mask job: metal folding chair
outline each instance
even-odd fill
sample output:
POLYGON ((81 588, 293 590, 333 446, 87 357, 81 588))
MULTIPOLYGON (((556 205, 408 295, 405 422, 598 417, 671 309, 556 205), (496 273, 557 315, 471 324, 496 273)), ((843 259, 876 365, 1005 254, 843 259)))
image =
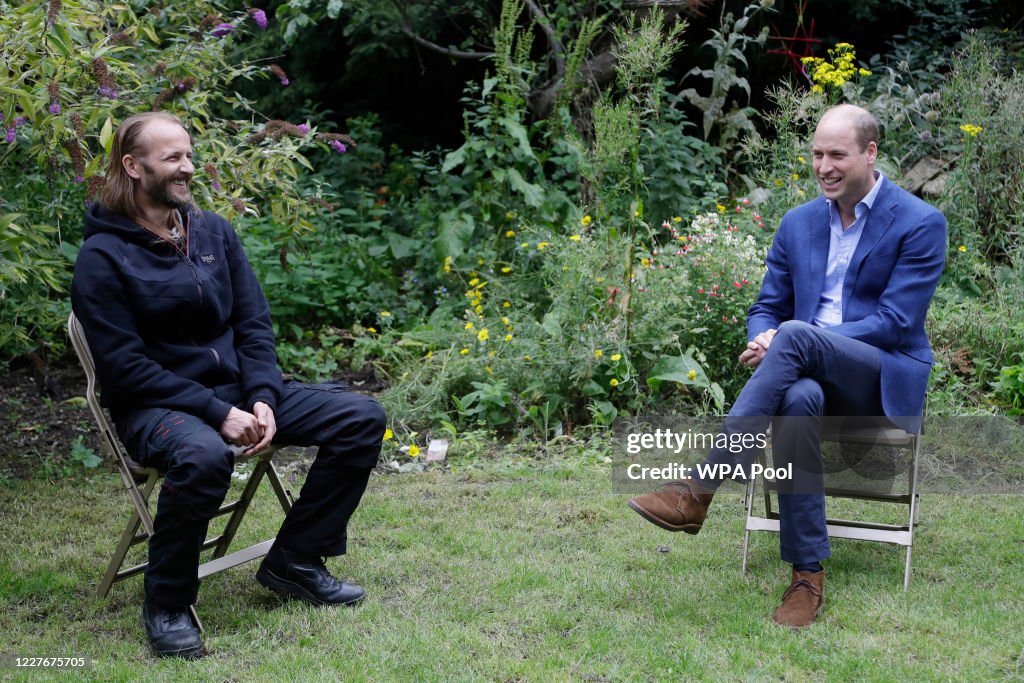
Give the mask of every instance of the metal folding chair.
MULTIPOLYGON (((133 511, 97 590, 97 596, 106 597, 114 583, 143 572, 149 562, 122 568, 129 550, 136 545, 147 541, 153 534, 153 518, 149 508, 149 501, 151 494, 162 475, 157 469, 143 466, 131 458, 117 437, 110 421, 100 404, 94 361, 80 323, 72 312, 68 320, 68 334, 85 373, 87 382, 86 400, 92 412, 101 435, 102 446, 114 459, 133 507, 133 511)), ((228 550, 260 484, 266 477, 286 515, 292 505, 292 494, 286 490, 271 461, 271 457, 276 448, 272 447, 257 455, 248 457, 236 452, 236 463, 254 458, 257 462, 239 499, 222 504, 215 517, 230 515, 221 533, 204 540, 203 551, 213 549, 210 558, 199 566, 199 577, 202 578, 266 555, 273 542, 274 538, 228 554, 228 550)), ((198 625, 199 621, 193 607, 192 616, 198 625)))
MULTIPOLYGON (((823 420, 821 441, 843 444, 856 444, 907 449, 910 453, 906 492, 889 493, 825 486, 825 496, 907 505, 907 520, 905 524, 890 524, 831 518, 826 519, 828 537, 881 542, 906 547, 906 554, 903 586, 906 591, 909 586, 914 529, 917 523, 920 504, 920 495, 917 489, 919 459, 921 447, 921 434, 908 432, 893 426, 847 426, 841 421, 827 419, 823 420)), ((779 512, 773 509, 771 494, 777 487, 767 481, 762 482, 765 511, 763 515, 754 514, 755 478, 750 478, 747 483, 745 500, 747 513, 743 551, 742 572, 746 571, 751 531, 779 532, 779 512)), ((760 464, 765 465, 764 453, 759 456, 760 464)))

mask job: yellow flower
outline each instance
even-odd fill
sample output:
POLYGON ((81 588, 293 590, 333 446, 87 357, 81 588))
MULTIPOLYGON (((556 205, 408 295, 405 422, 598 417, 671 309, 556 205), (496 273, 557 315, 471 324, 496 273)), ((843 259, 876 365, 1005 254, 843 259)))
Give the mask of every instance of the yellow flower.
POLYGON ((726 210, 725 206, 721 204, 717 204, 716 206, 718 213, 723 214, 724 214, 726 210))
POLYGON ((506 237, 509 238, 514 237, 517 233, 513 230, 507 230, 505 234, 506 237))
POLYGON ((482 258, 478 258, 478 265, 481 266, 485 265, 485 260, 482 258))
POLYGON ((527 242, 524 242, 520 244, 520 248, 524 248, 522 249, 528 248, 528 246, 529 246, 527 242))
POLYGON ((511 272, 512 268, 508 266, 501 268, 501 272, 507 274, 511 272))
POLYGON ((965 124, 960 126, 960 130, 967 134, 971 137, 976 137, 984 129, 980 126, 969 124, 965 124))
POLYGON ((470 353, 470 351, 468 348, 464 348, 459 351, 460 355, 466 355, 470 353))
POLYGON ((504 338, 505 342, 509 342, 513 340, 513 335, 511 334, 506 334, 504 338))
POLYGON ((550 243, 546 241, 542 241, 537 244, 537 248, 539 252, 540 251, 544 250, 546 247, 550 246, 550 243))
POLYGON ((644 258, 642 259, 641 260, 641 265, 646 268, 646 267, 650 267, 651 263, 650 259, 648 258, 644 258))
POLYGON ((480 281, 479 278, 474 277, 474 278, 470 280, 468 284, 472 287, 474 287, 479 284, 480 281))
POLYGON ((792 176, 792 180, 796 181, 799 180, 800 176, 796 173, 793 173, 792 176))
POLYGON ((368 333, 373 334, 377 333, 377 330, 373 327, 368 327, 367 330, 368 333))
POLYGON ((600 359, 603 355, 603 350, 599 349, 597 349, 593 352, 595 357, 596 358, 600 359))
POLYGON ((495 351, 491 350, 493 351, 488 352, 487 356, 490 358, 494 358, 496 355, 496 351, 495 351))
POLYGON ((615 354, 611 355, 611 360, 614 362, 618 362, 622 358, 621 354, 615 354))
POLYGON ((507 211, 505 215, 506 219, 512 219, 516 216, 515 212, 511 211, 507 211))
POLYGON ((502 317, 501 320, 502 324, 506 325, 507 327, 510 323, 510 319, 506 316, 507 317, 502 317))
POLYGON ((619 384, 619 380, 613 377, 610 381, 610 386, 613 387, 617 386, 619 384))
POLYGON ((574 234, 569 237, 570 241, 579 242, 581 239, 581 235, 577 234, 574 234))
POLYGON ((674 223, 679 223, 683 221, 682 217, 678 216, 676 216, 672 219, 674 223))
POLYGON ((697 374, 695 370, 690 370, 687 375, 688 379, 692 381, 692 380, 696 379, 697 374))
POLYGON ((592 222, 592 217, 589 215, 584 215, 581 220, 581 224, 585 227, 588 227, 592 222))
POLYGON ((486 342, 489 338, 489 334, 487 328, 484 328, 479 331, 477 335, 477 339, 482 342, 486 342))
POLYGON ((431 359, 433 355, 432 351, 428 351, 426 355, 427 360, 428 359, 431 359))
POLYGON ((602 276, 596 278, 596 282, 599 283, 599 284, 604 282, 606 278, 602 276))
POLYGON ((806 160, 804 156, 798 156, 797 161, 800 163, 806 163, 806 160))
POLYGON ((414 444, 409 446, 407 453, 411 457, 416 457, 420 454, 420 450, 418 446, 414 444))
POLYGON ((493 370, 490 366, 486 366, 485 369, 485 371, 489 374, 493 374, 494 371, 493 370))
POLYGON ((473 308, 474 312, 478 314, 482 314, 483 309, 482 305, 477 305, 473 308))
POLYGON ((446 256, 444 263, 444 272, 449 273, 451 272, 452 256, 446 256))
POLYGON ((529 362, 532 360, 531 356, 529 355, 524 355, 523 358, 524 361, 529 362))
POLYGON ((391 428, 386 428, 385 432, 383 436, 383 441, 387 441, 392 439, 394 435, 393 436, 393 432, 391 428))
POLYGON ((464 330, 470 330, 474 329, 474 324, 471 320, 465 324, 464 330))
POLYGON ((863 68, 859 68, 858 70, 858 74, 862 76, 867 76, 871 75, 872 71, 863 68))
POLYGON ((379 316, 383 318, 387 318, 392 316, 392 314, 388 311, 384 310, 379 312, 379 316))
POLYGON ((776 186, 780 187, 784 185, 784 181, 781 179, 775 179, 774 182, 776 186))
POLYGON ((967 247, 965 245, 961 245, 958 247, 958 251, 962 253, 964 253, 967 251, 967 247))
POLYGON ((511 307, 511 303, 508 301, 504 301, 502 304, 503 308, 509 308, 511 307))

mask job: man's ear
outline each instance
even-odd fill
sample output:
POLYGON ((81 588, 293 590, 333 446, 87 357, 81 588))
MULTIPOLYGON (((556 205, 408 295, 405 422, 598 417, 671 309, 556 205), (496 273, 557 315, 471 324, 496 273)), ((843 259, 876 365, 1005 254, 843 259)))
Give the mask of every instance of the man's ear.
POLYGON ((874 163, 876 159, 877 155, 877 143, 873 141, 870 141, 866 149, 867 156, 870 163, 874 163))
POLYGON ((122 164, 127 174, 134 179, 138 179, 140 177, 140 173, 139 169, 140 165, 133 155, 127 154, 122 157, 122 164))

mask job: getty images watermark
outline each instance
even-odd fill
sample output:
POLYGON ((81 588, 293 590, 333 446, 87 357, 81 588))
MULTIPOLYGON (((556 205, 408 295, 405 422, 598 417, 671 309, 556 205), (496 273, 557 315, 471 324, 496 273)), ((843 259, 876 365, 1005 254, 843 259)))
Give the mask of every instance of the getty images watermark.
MULTIPOLYGON (((683 453, 704 452, 714 448, 737 455, 751 452, 755 449, 764 450, 768 445, 768 438, 766 433, 736 433, 732 434, 687 430, 681 432, 666 428, 658 428, 653 431, 628 432, 625 436, 626 453, 632 456, 649 453, 681 455, 683 453)), ((780 467, 771 467, 759 462, 741 462, 699 462, 693 465, 677 462, 650 465, 639 462, 630 462, 625 469, 625 476, 632 481, 664 482, 697 478, 704 481, 722 481, 730 479, 746 482, 749 478, 763 477, 769 481, 793 480, 793 463, 780 467)))

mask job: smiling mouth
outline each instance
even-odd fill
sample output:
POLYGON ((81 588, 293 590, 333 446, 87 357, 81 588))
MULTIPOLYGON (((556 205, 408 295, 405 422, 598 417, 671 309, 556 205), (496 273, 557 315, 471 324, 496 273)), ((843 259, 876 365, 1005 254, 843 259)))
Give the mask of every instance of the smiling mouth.
POLYGON ((834 186, 841 182, 841 178, 820 178, 822 184, 828 187, 834 186))

